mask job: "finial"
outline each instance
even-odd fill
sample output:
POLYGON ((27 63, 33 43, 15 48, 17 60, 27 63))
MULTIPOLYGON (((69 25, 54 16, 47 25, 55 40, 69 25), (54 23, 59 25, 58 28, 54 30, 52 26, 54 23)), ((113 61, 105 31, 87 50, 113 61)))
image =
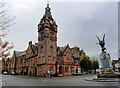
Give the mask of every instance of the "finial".
POLYGON ((51 10, 49 6, 49 0, 47 2, 47 4, 46 11, 50 11, 51 10))
POLYGON ((47 3, 47 7, 49 7, 49 3, 47 3))
POLYGON ((49 6, 50 0, 47 0, 47 8, 51 8, 49 6))

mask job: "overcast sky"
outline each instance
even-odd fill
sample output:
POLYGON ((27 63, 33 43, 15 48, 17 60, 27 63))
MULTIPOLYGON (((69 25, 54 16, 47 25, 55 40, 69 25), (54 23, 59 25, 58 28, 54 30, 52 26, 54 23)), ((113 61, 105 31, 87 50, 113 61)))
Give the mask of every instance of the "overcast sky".
MULTIPOLYGON (((106 45, 105 46, 110 54, 112 59, 117 59, 118 57, 118 3, 116 2, 67 2, 54 2, 50 1, 50 6, 52 14, 52 15, 58 26, 58 40, 57 42, 58 46, 64 46, 70 43, 70 47, 79 46, 81 50, 82 49, 91 57, 95 57, 99 55, 101 51, 100 46, 96 44, 98 41, 96 37, 97 34, 101 40, 102 38, 104 33, 106 34, 105 41, 106 45)), ((6 38, 7 39, 14 44, 14 47, 12 51, 15 50, 21 51, 27 49, 28 43, 32 39, 33 43, 37 42, 37 26, 44 14, 47 1, 45 2, 44 2, 40 0, 7 0, 8 3, 10 7, 9 11, 9 15, 10 14, 16 17, 14 21, 17 23, 8 29, 11 31, 8 34, 6 38)))

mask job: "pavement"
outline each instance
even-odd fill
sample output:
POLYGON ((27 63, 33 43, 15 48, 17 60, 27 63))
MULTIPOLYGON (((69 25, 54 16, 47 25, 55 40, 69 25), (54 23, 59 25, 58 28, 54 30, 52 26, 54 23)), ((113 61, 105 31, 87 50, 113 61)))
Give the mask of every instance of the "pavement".
POLYGON ((95 75, 87 78, 84 79, 87 81, 102 82, 120 82, 120 78, 97 78, 97 76, 95 75))
POLYGON ((86 79, 90 80, 90 78, 95 78, 95 75, 91 74, 89 76, 89 74, 87 75, 72 76, 60 77, 49 77, 51 78, 37 77, 24 76, 16 75, 2 75, 2 86, 111 86, 113 87, 108 87, 110 88, 114 88, 113 86, 119 86, 119 83, 117 82, 104 82, 88 81, 84 80, 86 79))

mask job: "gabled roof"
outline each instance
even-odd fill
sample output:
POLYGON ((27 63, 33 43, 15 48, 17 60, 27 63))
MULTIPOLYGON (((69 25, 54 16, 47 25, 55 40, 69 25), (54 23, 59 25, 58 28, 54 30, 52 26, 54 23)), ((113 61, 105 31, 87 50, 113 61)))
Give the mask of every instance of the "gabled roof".
POLYGON ((58 47, 58 49, 60 52, 64 52, 66 48, 66 46, 62 47, 58 47))
POLYGON ((76 46, 71 48, 73 54, 77 49, 77 51, 81 52, 80 51, 79 47, 76 46))
POLYGON ((63 52, 68 48, 70 48, 68 44, 66 45, 68 46, 61 47, 57 47, 57 52, 60 51, 61 53, 65 53, 63 52))
POLYGON ((14 53, 16 57, 21 56, 26 54, 26 50, 24 51, 14 51, 14 53))
POLYGON ((26 55, 26 50, 24 52, 23 50, 19 56, 26 55))
POLYGON ((31 51, 33 54, 38 53, 38 43, 32 44, 32 41, 29 41, 28 47, 26 51, 29 49, 31 49, 31 51))
POLYGON ((38 50, 38 46, 37 45, 33 45, 32 43, 31 48, 33 53, 36 53, 38 50))
POLYGON ((80 51, 81 56, 82 54, 86 54, 83 49, 81 50, 80 51))
POLYGON ((79 47, 75 46, 76 47, 72 47, 71 50, 75 50, 75 49, 79 50, 79 47))

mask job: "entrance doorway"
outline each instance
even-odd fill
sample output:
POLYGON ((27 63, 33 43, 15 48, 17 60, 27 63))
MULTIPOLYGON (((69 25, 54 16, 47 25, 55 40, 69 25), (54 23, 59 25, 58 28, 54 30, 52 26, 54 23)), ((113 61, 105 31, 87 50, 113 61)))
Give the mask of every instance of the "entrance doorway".
POLYGON ((37 68, 35 66, 34 72, 34 76, 36 76, 37 68))
POLYGON ((62 74, 63 72, 63 66, 59 66, 59 74, 62 74))
POLYGON ((25 75, 28 75, 28 68, 27 66, 25 75))

